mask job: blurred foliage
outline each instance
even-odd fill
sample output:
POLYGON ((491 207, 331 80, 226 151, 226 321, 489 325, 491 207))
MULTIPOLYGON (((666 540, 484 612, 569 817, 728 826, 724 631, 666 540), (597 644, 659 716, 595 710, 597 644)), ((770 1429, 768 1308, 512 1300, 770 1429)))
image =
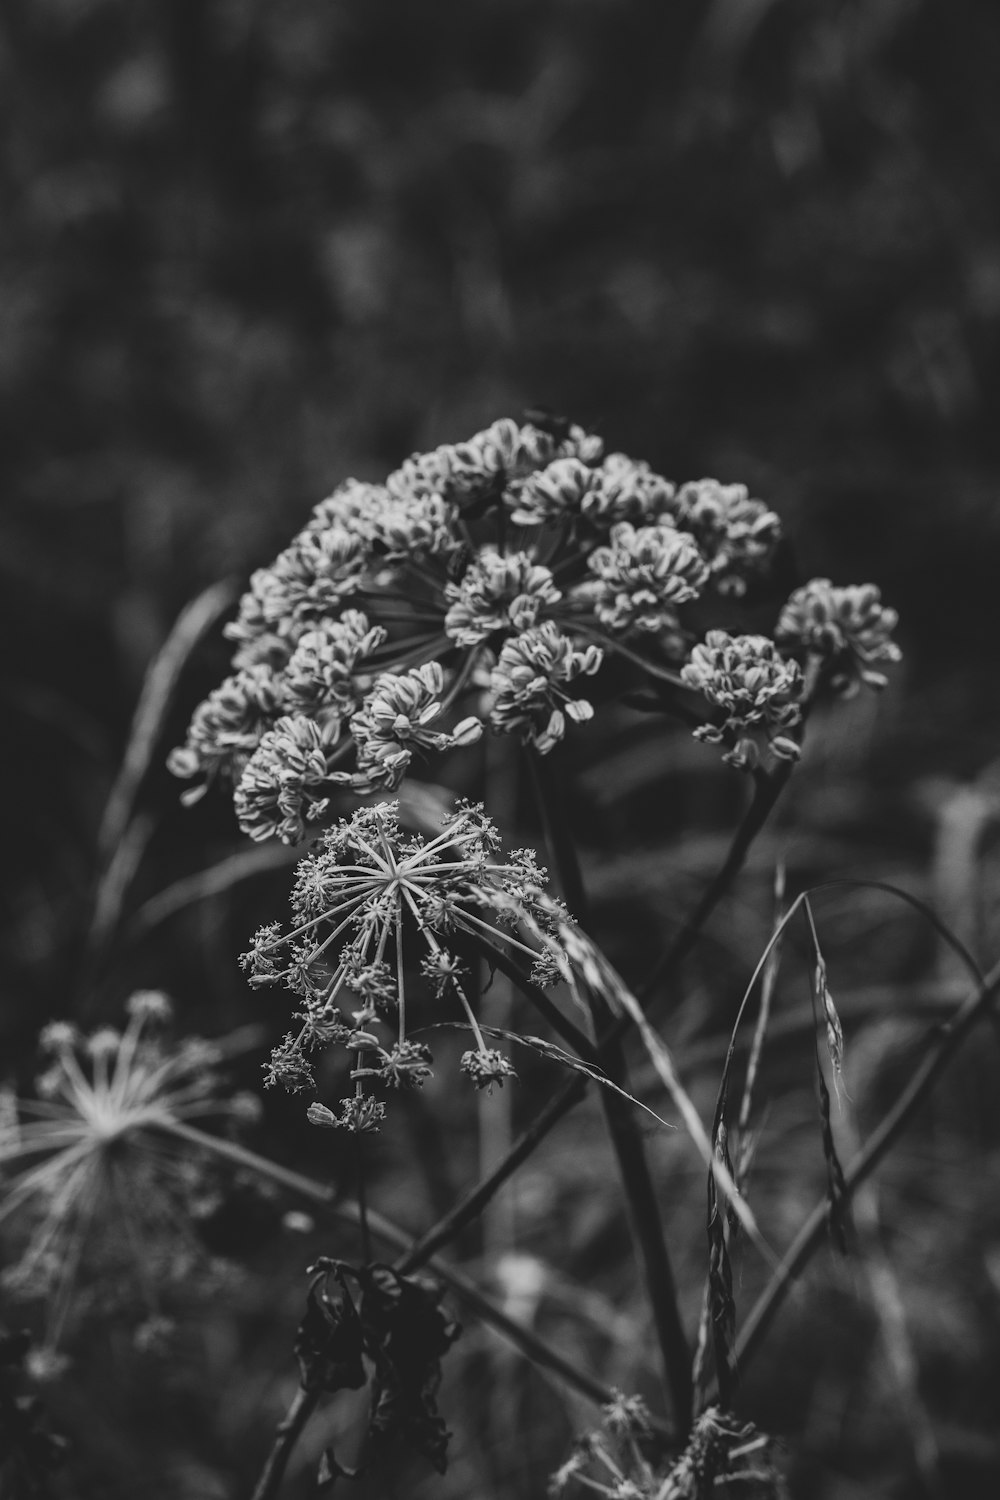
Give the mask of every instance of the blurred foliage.
MULTIPOLYGON (((239 578, 272 555, 320 497, 347 474, 378 478, 406 455, 541 401, 671 476, 744 480, 783 515, 802 574, 878 583, 902 617, 905 671, 886 695, 818 723, 784 811, 672 997, 671 1042, 712 1052, 768 930, 773 861, 787 858, 790 886, 844 871, 895 878, 942 904, 982 952, 996 954, 994 581, 1000 562, 1000 451, 993 409, 1000 366, 1000 9, 962 0, 454 0, 396 5, 387 0, 7 0, 0 23, 0 564, 3 654, 5 910, 0 1045, 23 1072, 41 1019, 70 1011, 107 1019, 134 983, 169 987, 195 1030, 220 1032, 252 1015, 280 1034, 286 1020, 247 994, 232 957, 280 904, 287 873, 265 863, 226 871, 209 897, 144 922, 142 903, 239 848, 227 809, 208 803, 182 816, 158 754, 143 777, 128 833, 100 858, 97 834, 145 670, 183 604, 224 574, 239 578), (121 911, 100 945, 92 941, 95 891, 121 911)), ((232 1212, 215 1230, 247 1263, 248 1281, 193 1323, 167 1365, 135 1357, 112 1328, 89 1340, 53 1408, 74 1449, 60 1495, 220 1497, 244 1491, 295 1385, 290 1353, 307 1259, 332 1247, 327 1233, 281 1238, 278 1212, 232 1212)), ((997 1164, 996 1046, 989 1038, 958 1069, 882 1176, 882 1216, 949 1485, 968 1496, 996 1493, 1000 1223, 985 1186, 997 1164)), ((667 740, 625 713, 575 742, 575 805, 604 938, 630 978, 677 924, 719 859, 739 804, 739 783, 682 735, 667 740)), ((819 1268, 781 1323, 744 1392, 756 1420, 789 1439, 796 1492, 834 1498, 918 1493, 860 1270, 819 1268)), ((608 1193, 599 1118, 591 1104, 530 1163, 516 1189, 520 1246, 541 1274, 499 1283, 552 1341, 617 1383, 650 1383, 651 1368, 620 1206, 608 1193)), ((479 1329, 446 1359, 441 1405, 456 1433, 449 1476, 406 1483, 413 1496, 529 1494, 587 1420, 479 1329)), ((820 908, 825 952, 868 1074, 848 1092, 865 1125, 892 1094, 916 1042, 902 1012, 921 985, 955 982, 924 929, 884 898, 839 892, 820 908)), ((771 1114, 753 1185, 759 1219, 782 1244, 822 1184, 807 1049, 792 1024, 768 1067, 771 1114)), ((413 1108, 408 1138, 372 1149, 378 1201, 417 1230, 477 1171, 467 1103, 433 1083, 413 1108)), ((704 1271, 702 1185, 682 1147, 659 1136, 654 1145, 691 1309, 704 1271)), ((266 1130, 275 1153, 331 1173, 322 1147, 286 1100, 269 1098, 266 1130)), ((165 752, 224 659, 214 636, 192 657, 158 747, 165 752)), ((551 1066, 527 1060, 515 1106, 518 1122, 551 1086, 551 1066)), ((804 943, 781 1003, 805 1003, 809 952, 804 943)), ((713 1093, 711 1066, 690 1079, 706 1111, 713 1093)), ((747 1299, 762 1269, 747 1266, 737 1299, 747 1299)), ((315 1467, 330 1430, 300 1450, 315 1467)))

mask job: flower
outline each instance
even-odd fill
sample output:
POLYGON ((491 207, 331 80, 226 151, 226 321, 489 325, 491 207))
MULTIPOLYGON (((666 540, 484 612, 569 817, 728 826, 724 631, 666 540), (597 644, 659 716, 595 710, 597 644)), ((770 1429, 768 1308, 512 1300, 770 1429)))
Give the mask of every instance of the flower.
POLYGON ((593 716, 593 707, 587 699, 571 699, 562 687, 582 675, 595 675, 605 655, 599 646, 591 644, 580 649, 550 620, 505 642, 490 678, 491 701, 490 724, 498 732, 519 734, 523 740, 531 740, 541 754, 547 753, 565 734, 565 716, 580 723, 593 716))
POLYGON ((307 530, 301 533, 270 567, 253 574, 249 593, 243 596, 238 619, 225 628, 227 637, 241 643, 251 643, 265 633, 287 642, 289 650, 310 623, 320 618, 336 616, 345 600, 357 592, 370 557, 371 538, 363 532, 336 525, 323 530, 307 530))
POLYGON ((172 751, 167 764, 172 773, 185 779, 201 776, 210 779, 220 772, 231 777, 239 772, 256 749, 265 731, 284 707, 285 697, 282 681, 268 664, 256 664, 230 676, 196 709, 189 728, 185 745, 172 751))
POLYGON ((888 680, 883 673, 872 668, 874 663, 899 661, 902 653, 890 637, 898 622, 897 611, 882 605, 880 590, 872 584, 836 588, 829 579, 817 578, 795 591, 782 610, 775 632, 775 639, 790 649, 814 654, 826 660, 834 688, 844 696, 853 695, 862 683, 880 691, 888 680))
POLYGON ((723 760, 741 769, 752 769, 759 764, 763 746, 779 759, 794 760, 800 755, 798 743, 787 733, 801 723, 801 673, 796 663, 782 659, 771 639, 758 635, 731 636, 723 631, 709 631, 703 644, 696 645, 680 676, 686 685, 702 693, 723 714, 720 722, 696 728, 695 737, 709 743, 726 745, 723 760))
POLYGON ((284 699, 291 711, 316 717, 324 731, 324 738, 331 743, 338 738, 341 722, 358 708, 361 697, 358 682, 359 663, 386 640, 387 632, 383 626, 371 626, 364 612, 349 609, 337 620, 323 620, 300 637, 283 674, 284 699))
POLYGON ((684 1450, 668 1454, 652 1434, 648 1413, 640 1398, 618 1395, 604 1410, 602 1426, 577 1441, 573 1455, 552 1477, 548 1494, 562 1497, 575 1482, 583 1492, 605 1496, 610 1500, 700 1500, 717 1489, 726 1494, 743 1491, 762 1500, 779 1500, 786 1491, 775 1464, 773 1439, 715 1405, 698 1415, 684 1450))
POLYGON ((599 472, 598 483, 582 499, 582 514, 593 523, 607 524, 624 521, 638 523, 653 520, 664 521, 677 489, 672 483, 654 472, 647 462, 634 460, 624 454, 615 452, 606 456, 599 472))
POLYGON ((314 820, 323 810, 324 800, 314 795, 328 779, 327 758, 322 733, 314 721, 300 714, 281 717, 263 737, 257 750, 246 765, 235 794, 234 804, 241 829, 257 842, 276 834, 286 844, 302 839, 306 821, 314 820))
POLYGON ((128 1020, 122 1032, 104 1026, 87 1038, 65 1023, 56 1021, 43 1028, 39 1043, 54 1059, 38 1083, 37 1098, 14 1101, 0 1137, 0 1167, 6 1178, 0 1221, 16 1252, 3 1278, 10 1291, 46 1302, 46 1346, 55 1350, 73 1308, 137 1304, 145 1317, 159 1315, 159 1288, 211 1274, 211 1262, 193 1229, 196 1201, 204 1192, 209 1159, 183 1134, 190 1121, 234 1113, 222 1093, 219 1065, 234 1043, 210 1044, 193 1037, 171 1046, 154 1033, 169 1019, 170 1005, 161 991, 138 991, 127 1004, 128 1020))
POLYGON ((596 575, 595 582, 581 586, 593 600, 598 622, 616 633, 634 628, 646 632, 659 632, 680 639, 676 607, 698 597, 709 575, 709 567, 690 536, 678 530, 669 522, 638 527, 624 521, 611 527, 609 545, 597 548, 587 559, 588 569, 596 575))
POLYGON ((541 613, 561 600, 563 594, 555 585, 550 569, 534 562, 526 551, 502 556, 495 548, 484 548, 468 568, 460 585, 446 584, 446 597, 453 601, 445 618, 445 630, 461 646, 475 646, 495 631, 512 628, 519 632, 533 626, 541 613))
MULTIPOLYGON (((542 891, 545 875, 534 858, 518 851, 500 860, 497 830, 479 806, 461 802, 434 839, 403 835, 397 802, 364 808, 325 833, 321 846, 300 863, 292 896, 292 923, 284 935, 272 925, 260 930, 242 961, 254 984, 282 985, 298 999, 299 1032, 289 1032, 270 1060, 267 1083, 280 1082, 294 1091, 313 1086, 311 1056, 320 1046, 339 1045, 350 1055, 354 1100, 374 1098, 371 1088, 419 1086, 430 1074, 431 1052, 407 1034, 414 942, 423 958, 418 971, 435 998, 456 1000, 477 1045, 462 1058, 461 1068, 481 1088, 515 1075, 508 1061, 486 1044, 463 985, 465 968, 453 947, 456 936, 505 945, 533 960, 546 948, 565 912, 542 891), (386 1026, 395 1028, 394 1038, 382 1040, 386 1026)), ((338 1115, 317 1102, 309 1111, 312 1122, 350 1129, 374 1129, 382 1117, 349 1100, 338 1115)))
POLYGON ((707 559, 713 581, 720 592, 738 595, 745 593, 747 577, 759 572, 771 557, 780 537, 780 519, 760 501, 750 497, 746 486, 741 484, 724 485, 713 478, 682 484, 672 502, 678 526, 691 533, 707 559))
MULTIPOLYGON (((698 601, 698 628, 710 628, 720 593, 738 596, 767 565, 778 537, 778 517, 743 487, 707 479, 676 486, 645 463, 618 451, 605 456, 601 439, 569 421, 533 413, 520 422, 505 417, 467 439, 413 455, 379 484, 349 478, 325 498, 270 566, 256 571, 225 634, 234 644, 231 676, 195 711, 185 743, 170 755, 170 770, 195 783, 184 798, 193 801, 211 780, 231 784, 238 820, 250 837, 296 840, 336 816, 337 789, 391 792, 414 767, 414 757, 471 746, 484 732, 511 733, 546 754, 565 736, 569 722, 589 719, 593 705, 568 689, 576 677, 595 675, 613 654, 629 663, 620 691, 633 691, 637 674, 655 684, 658 699, 678 687, 677 667, 689 647, 685 606, 698 601), (481 713, 484 686, 492 699, 481 713)), ((861 621, 851 660, 869 650, 861 621)))
POLYGON ((517 1076, 513 1066, 505 1056, 497 1050, 489 1049, 482 1051, 471 1050, 464 1053, 460 1061, 460 1069, 471 1078, 477 1090, 488 1089, 491 1094, 494 1083, 502 1087, 505 1078, 517 1076))
POLYGON ((358 753, 358 766, 354 773, 334 773, 333 782, 348 782, 357 792, 394 788, 398 785, 412 758, 414 748, 444 749, 472 743, 481 736, 483 726, 479 719, 470 715, 449 732, 429 728, 443 711, 444 674, 439 662, 430 662, 402 674, 386 672, 379 676, 373 689, 351 721, 351 731, 358 753))

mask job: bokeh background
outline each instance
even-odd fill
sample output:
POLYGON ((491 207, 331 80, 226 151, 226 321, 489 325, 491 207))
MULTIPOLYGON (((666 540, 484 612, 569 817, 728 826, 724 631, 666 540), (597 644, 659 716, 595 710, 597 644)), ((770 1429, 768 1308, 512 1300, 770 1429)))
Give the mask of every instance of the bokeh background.
MULTIPOLYGON (((784 593, 802 576, 877 583, 900 614, 905 661, 887 692, 822 716, 784 809, 688 969, 669 1024, 697 1098, 710 1108, 720 1035, 767 935, 775 860, 787 861, 790 888, 835 874, 894 880, 935 903, 985 961, 1000 949, 997 654, 1000 494, 1000 11, 972 0, 335 0, 7 0, 0 23, 0 600, 5 783, 0 1048, 13 1076, 30 1076, 36 1028, 54 1014, 113 1020, 131 987, 166 987, 188 1028, 215 1035, 251 1018, 279 1036, 287 1018, 249 994, 233 960, 257 922, 281 913, 288 867, 219 883, 204 899, 148 904, 242 847, 222 801, 181 814, 161 759, 227 660, 216 628, 187 660, 133 795, 129 825, 110 844, 106 812, 145 675, 182 607, 212 583, 265 563, 339 479, 380 477, 409 454, 538 404, 569 415, 670 477, 743 480, 784 517, 784 593)), ((1000 1377, 1000 1138, 995 1103, 1000 1053, 988 1029, 964 1052, 866 1204, 869 1254, 843 1264, 825 1253, 744 1382, 743 1409, 784 1439, 796 1495, 996 1494, 1000 1377)), ((74 1447, 60 1495, 221 1498, 245 1493, 296 1379, 289 1354, 309 1257, 330 1246, 330 1230, 289 1238, 277 1205, 239 1201, 219 1216, 216 1248, 242 1267, 230 1299, 194 1307, 170 1356, 140 1359, 116 1326, 92 1328, 46 1401, 74 1447)), ((581 734, 572 749, 574 807, 599 923, 620 966, 634 978, 717 864, 743 792, 707 750, 627 717, 581 734)), ((540 1152, 503 1215, 459 1249, 550 1337, 614 1380, 655 1391, 620 1204, 609 1189, 596 1110, 540 1152)), ((850 1040, 844 1150, 892 1096, 958 979, 927 929, 888 897, 857 892, 826 897, 821 935, 850 1040)), ((443 1388, 455 1459, 446 1479, 405 1467, 376 1494, 534 1496, 587 1416, 470 1324, 443 1388)), ((772 1242, 784 1244, 822 1186, 805 1005, 808 945, 792 943, 780 989, 788 1030, 770 1065, 756 1204, 772 1242)), ((383 1142, 375 1166, 379 1206, 418 1230, 477 1170, 475 1108, 440 1079, 415 1112, 402 1155, 383 1142)), ((650 1142, 670 1203, 690 1322, 697 1320, 703 1183, 683 1142, 650 1142)), ((285 1100, 269 1098, 261 1143, 288 1162, 350 1179, 285 1100)), ((529 1064, 511 1117, 478 1121, 487 1139, 529 1115, 554 1080, 529 1064)), ((323 1433, 304 1445, 288 1493, 307 1496, 323 1433)), ((529 837, 526 811, 508 783, 506 823, 529 837)), ((738 1295, 749 1299, 765 1273, 748 1258, 738 1295)))

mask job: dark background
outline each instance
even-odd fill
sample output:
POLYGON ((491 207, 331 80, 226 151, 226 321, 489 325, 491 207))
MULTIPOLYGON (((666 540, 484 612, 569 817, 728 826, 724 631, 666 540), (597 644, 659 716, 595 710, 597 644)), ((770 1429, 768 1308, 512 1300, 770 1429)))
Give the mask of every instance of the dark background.
MULTIPOLYGON (((802 575, 877 582, 900 615, 905 657, 889 691, 821 722, 775 842, 763 844, 745 891, 694 971, 686 1031, 728 1014, 762 943, 770 870, 780 846, 794 874, 894 877, 941 905, 990 958, 996 872, 996 579, 1000 570, 1000 9, 973 0, 7 0, 0 23, 0 597, 5 794, 3 993, 0 1025, 14 1068, 52 1014, 114 1015, 132 985, 164 985, 176 994, 186 1026, 213 1034, 265 1009, 248 999, 232 959, 255 924, 279 912, 284 878, 251 881, 150 934, 128 937, 128 921, 148 897, 239 846, 222 801, 181 816, 161 757, 225 667, 217 632, 194 654, 136 807, 149 821, 121 896, 121 931, 94 947, 97 831, 148 664, 183 605, 223 576, 241 580, 287 541, 311 506, 346 475, 378 478, 414 449, 462 438, 497 417, 544 403, 673 478, 743 480, 782 515, 802 575)), ((876 1329, 849 1274, 823 1284, 812 1313, 781 1326, 769 1370, 748 1388, 749 1408, 788 1439, 799 1494, 915 1494, 905 1400, 928 1401, 944 1437, 947 1480, 993 1494, 999 1280, 994 1053, 987 1041, 899 1170, 891 1232, 902 1242, 901 1294, 915 1328, 916 1387, 895 1408, 876 1329)), ((244 1249, 274 1281, 280 1260, 288 1301, 260 1328, 244 1305, 207 1327, 217 1363, 209 1383, 203 1352, 167 1374, 109 1375, 109 1349, 90 1353, 105 1381, 59 1396, 63 1421, 83 1451, 81 1494, 118 1494, 144 1464, 143 1494, 236 1494, 257 1463, 244 1438, 284 1399, 268 1383, 269 1361, 285 1381, 303 1255, 290 1271, 268 1234, 247 1229, 244 1249), (178 1429, 149 1456, 166 1389, 178 1429)), ((595 733, 576 750, 578 811, 591 877, 613 950, 652 937, 658 896, 682 909, 712 867, 740 798, 709 752, 673 741, 667 755, 633 725, 624 749, 595 733)), ((472 1398, 498 1381, 492 1344, 470 1340, 464 1369, 474 1438, 461 1439, 454 1478, 419 1485, 430 1496, 540 1493, 575 1418, 528 1417, 523 1391, 488 1424, 472 1398)), ((952 980, 925 933, 882 900, 845 897, 829 919, 851 995, 882 985, 889 1008, 906 1005, 905 987, 952 980)), ((564 1195, 582 1227, 580 1259, 570 1270, 623 1305, 627 1258, 577 1160, 554 1150, 536 1170, 535 1198, 564 1195)), ((790 1125, 795 1149, 778 1153, 769 1190, 789 1209, 769 1227, 781 1243, 812 1198, 801 1178, 818 1169, 790 1125)), ((317 1155, 281 1101, 269 1103, 275 1150, 317 1155)), ((808 1052, 774 1082, 778 1113, 809 1093, 808 1052)), ((417 1226, 427 1215, 385 1162, 387 1205, 417 1226)), ((692 1310, 701 1271, 697 1174, 689 1163, 692 1310)), ((546 1213, 526 1233, 532 1252, 560 1266, 546 1213)), ((467 1103, 434 1096, 441 1124, 460 1129, 467 1103)), ((456 1148, 454 1181, 475 1169, 467 1147, 456 1148)), ((881 1057, 877 1025, 860 1033, 881 1057)))

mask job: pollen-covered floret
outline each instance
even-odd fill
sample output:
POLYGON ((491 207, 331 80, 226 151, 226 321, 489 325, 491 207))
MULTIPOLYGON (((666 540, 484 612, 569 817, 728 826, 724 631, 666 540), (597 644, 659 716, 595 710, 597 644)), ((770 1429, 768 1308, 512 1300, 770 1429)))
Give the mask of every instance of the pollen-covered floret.
POLYGON ((444 621, 447 633, 460 646, 474 646, 499 629, 520 632, 534 625, 545 612, 561 600, 562 594, 555 584, 550 569, 534 562, 527 552, 503 554, 486 546, 469 566, 460 584, 448 583, 445 596, 452 602, 444 621))
POLYGON ((770 638, 758 635, 731 636, 723 631, 709 631, 703 644, 696 645, 680 674, 686 685, 702 693, 720 713, 720 721, 694 730, 696 739, 727 746, 723 759, 741 769, 752 769, 758 765, 765 748, 779 759, 794 760, 800 754, 798 743, 789 733, 801 722, 802 675, 796 662, 783 659, 770 638))
POLYGON ((325 747, 321 731, 314 721, 300 714, 279 718, 272 730, 265 734, 257 750, 245 767, 234 797, 234 804, 241 829, 257 841, 276 835, 285 843, 296 843, 304 837, 306 823, 318 817, 323 809, 322 787, 328 777, 325 747))
POLYGON ((691 536, 666 523, 636 527, 626 521, 612 526, 608 545, 599 547, 588 557, 588 566, 595 579, 581 586, 578 593, 591 601, 598 620, 608 630, 619 632, 635 629, 678 636, 677 607, 698 597, 709 575, 709 568, 691 536))
POLYGON ((685 483, 679 490, 670 505, 679 527, 691 533, 708 562, 714 584, 720 592, 739 596, 745 592, 748 578, 766 566, 780 537, 780 519, 762 502, 751 497, 746 486, 738 483, 725 485, 713 478, 685 483))
POLYGON ((898 621, 898 612, 881 604, 881 591, 873 584, 837 587, 829 579, 817 578, 795 591, 782 610, 775 633, 776 639, 791 650, 819 655, 828 661, 833 685, 844 697, 855 693, 861 683, 880 690, 888 683, 884 673, 874 669, 874 664, 897 662, 902 654, 891 638, 898 621))
POLYGON ((591 718, 594 710, 588 699, 570 698, 564 687, 580 676, 591 676, 599 670, 603 659, 603 650, 592 644, 579 649, 551 620, 505 641, 490 679, 492 703, 489 722, 498 733, 517 733, 524 740, 533 743, 540 753, 546 754, 564 736, 566 716, 578 722, 591 718))

